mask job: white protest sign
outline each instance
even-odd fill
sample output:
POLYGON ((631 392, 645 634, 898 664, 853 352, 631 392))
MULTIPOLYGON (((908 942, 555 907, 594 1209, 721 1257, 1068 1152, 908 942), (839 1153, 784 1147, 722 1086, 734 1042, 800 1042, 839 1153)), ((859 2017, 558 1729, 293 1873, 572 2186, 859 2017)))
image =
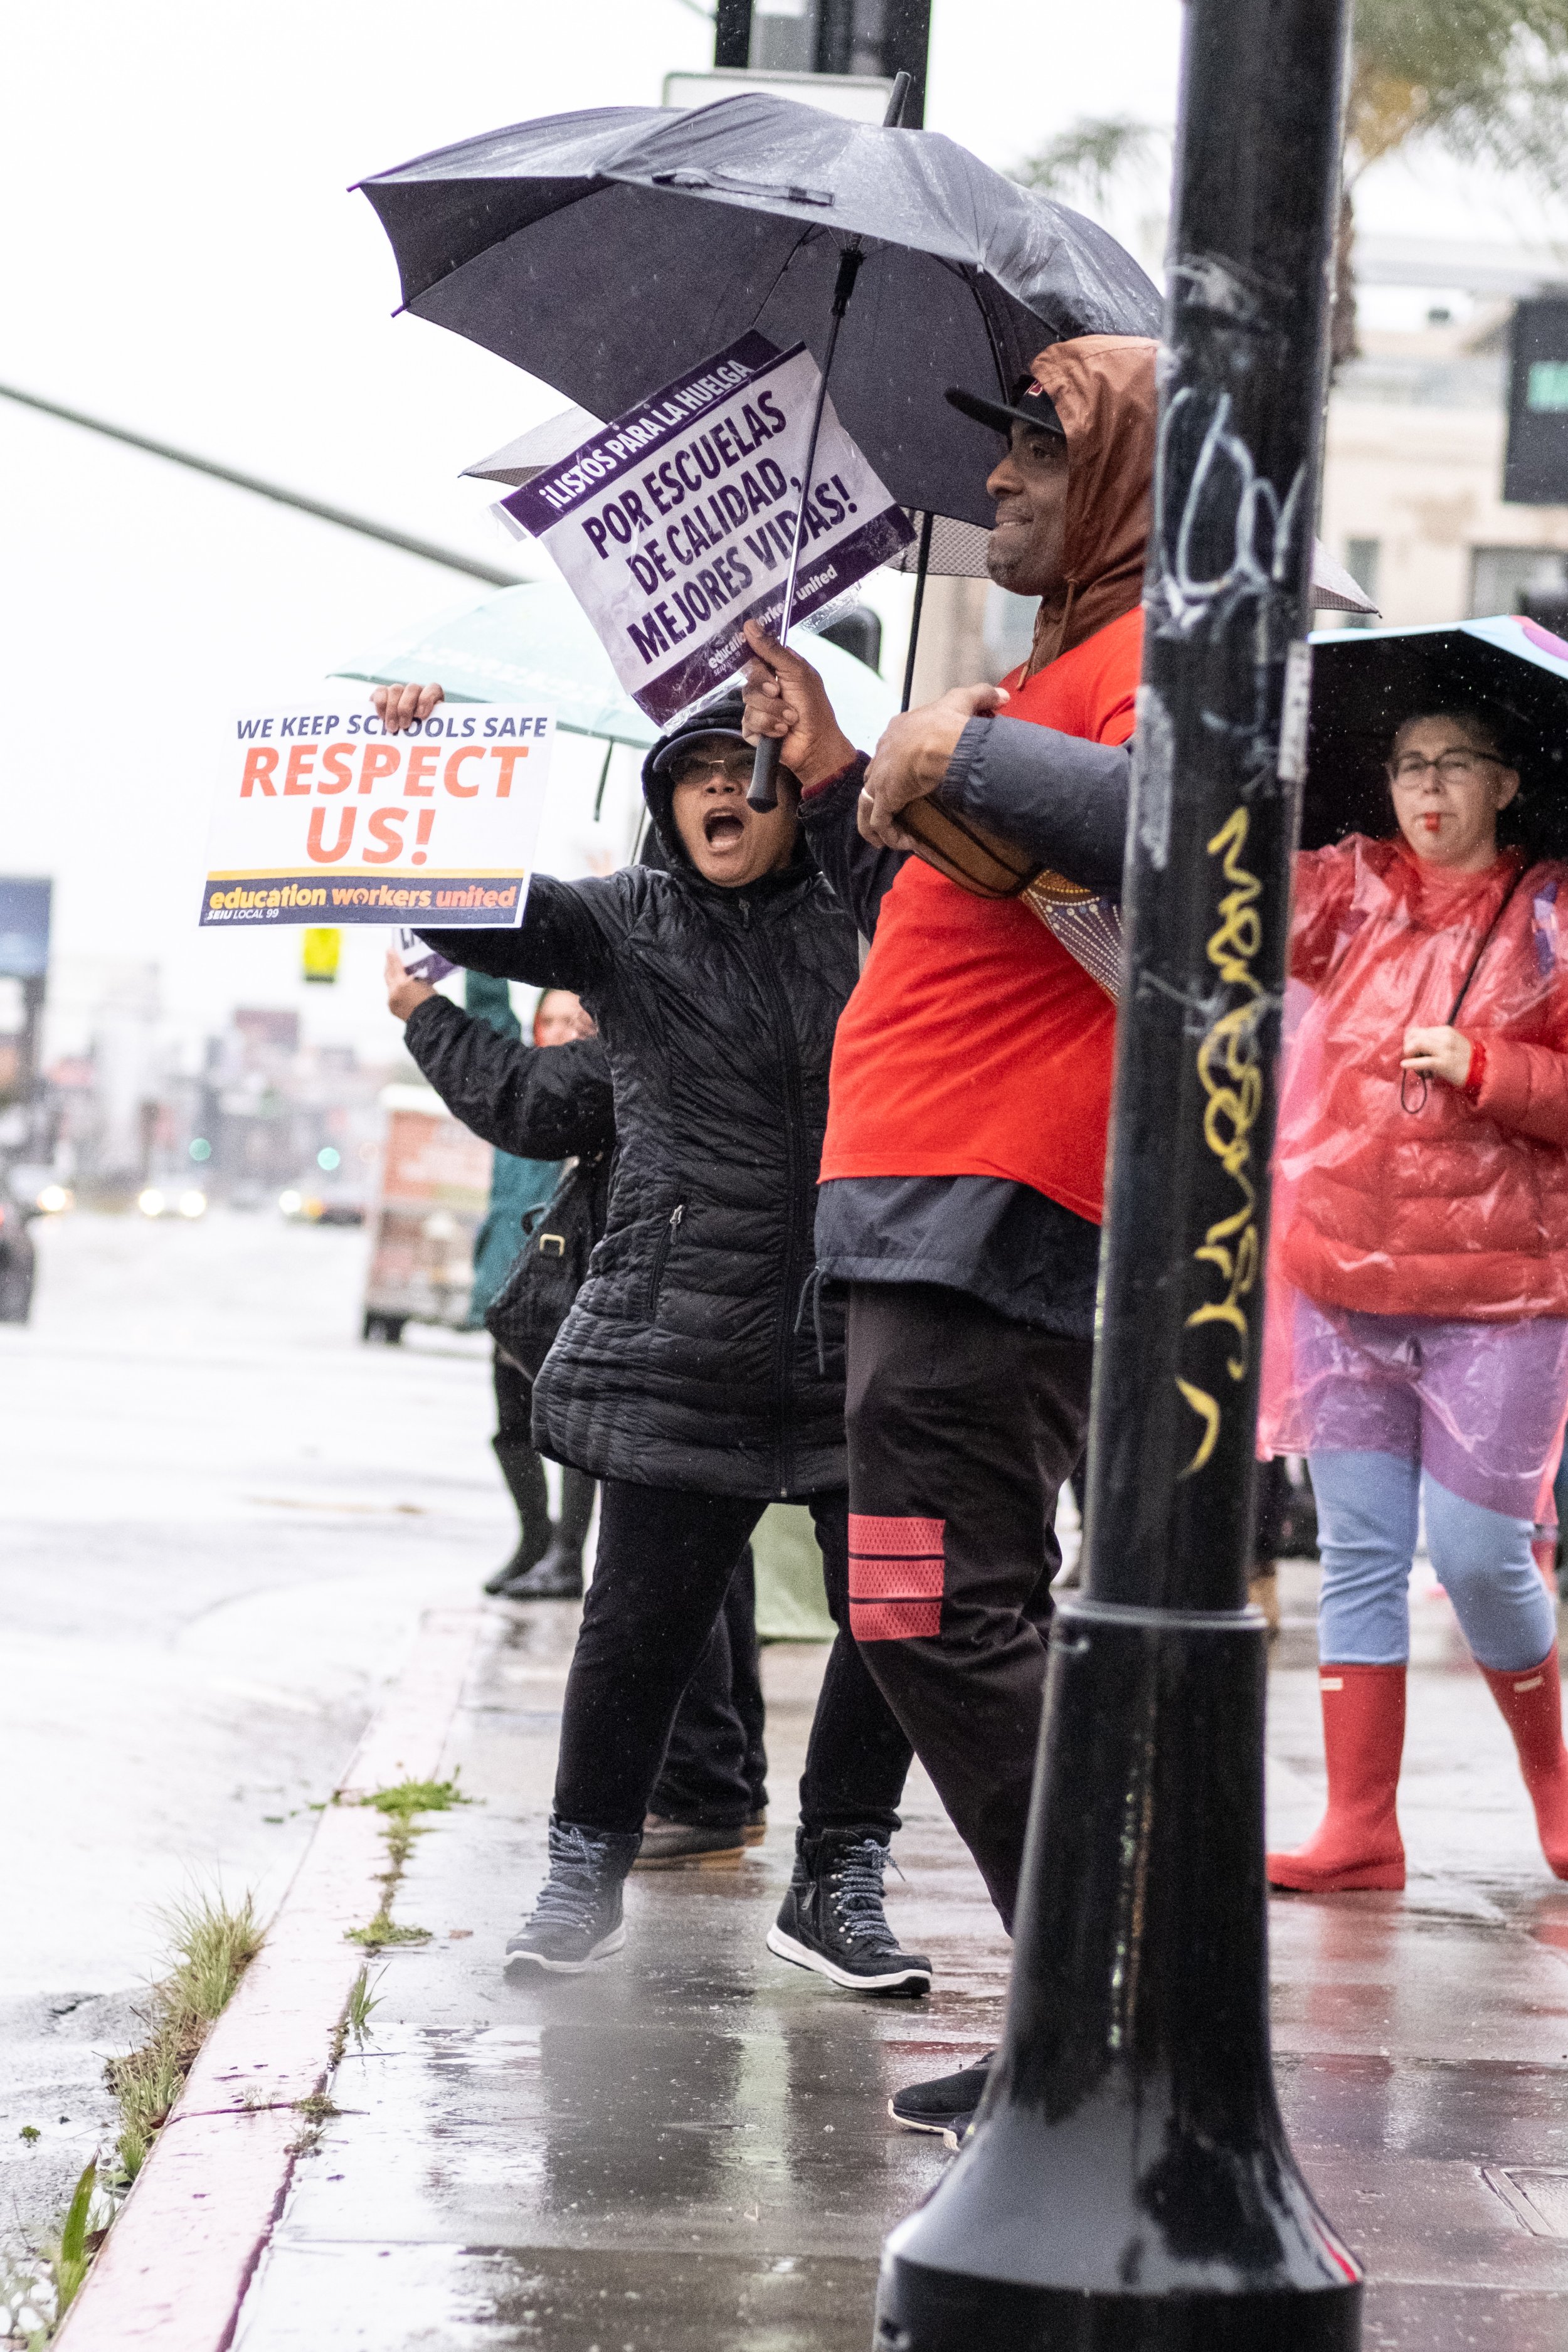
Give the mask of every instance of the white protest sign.
MULTIPOLYGON (((659 726, 733 675, 749 656, 740 628, 748 617, 778 628, 819 371, 804 345, 781 353, 765 337, 751 333, 600 430, 572 454, 500 503, 510 524, 545 545, 598 632, 623 686, 659 726)), ((829 401, 825 406, 805 520, 794 619, 808 618, 905 546, 913 536, 905 516, 840 424, 829 401)))
POLYGON ((201 926, 251 923, 511 928, 521 920, 549 772, 555 718, 547 708, 442 705, 426 719, 389 737, 373 709, 334 711, 324 698, 319 709, 262 708, 239 716, 218 754, 201 926))

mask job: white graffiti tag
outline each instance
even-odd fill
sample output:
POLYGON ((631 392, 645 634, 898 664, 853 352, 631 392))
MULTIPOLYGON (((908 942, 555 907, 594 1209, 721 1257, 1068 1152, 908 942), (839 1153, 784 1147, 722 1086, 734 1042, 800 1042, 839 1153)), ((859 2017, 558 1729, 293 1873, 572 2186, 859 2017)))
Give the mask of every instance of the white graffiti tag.
MULTIPOLYGON (((1247 445, 1231 427, 1232 400, 1226 392, 1215 401, 1193 467, 1173 539, 1162 534, 1159 586, 1165 608, 1159 625, 1186 636, 1215 616, 1215 608, 1274 596, 1289 588, 1299 551, 1295 541, 1307 468, 1300 467, 1283 502, 1269 481, 1258 475, 1247 445), (1194 544, 1200 527, 1208 539, 1224 541, 1226 520, 1231 523, 1229 556, 1223 570, 1205 576, 1194 574, 1194 544)), ((1194 406, 1210 396, 1190 386, 1174 394, 1162 419, 1156 462, 1155 512, 1162 515, 1174 436, 1193 430, 1194 406)))

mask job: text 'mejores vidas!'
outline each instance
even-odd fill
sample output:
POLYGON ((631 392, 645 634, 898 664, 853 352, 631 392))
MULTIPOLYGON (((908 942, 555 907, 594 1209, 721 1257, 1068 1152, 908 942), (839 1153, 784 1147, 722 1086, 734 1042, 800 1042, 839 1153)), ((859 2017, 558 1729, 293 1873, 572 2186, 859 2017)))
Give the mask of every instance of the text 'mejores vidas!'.
MULTIPOLYGON (((597 431, 568 457, 500 503, 513 527, 544 543, 595 625, 626 690, 659 726, 736 673, 749 656, 740 630, 746 618, 778 625, 819 373, 804 345, 784 352, 752 332, 597 431)), ((797 622, 821 610, 903 547, 912 535, 905 516, 837 420, 830 402, 826 406, 809 488, 794 613, 797 622)))
POLYGON ((326 688, 318 708, 262 708, 237 718, 220 754, 200 925, 279 924, 512 928, 521 920, 540 824, 556 722, 549 708, 443 703, 429 718, 389 736, 373 709, 331 708, 326 688))

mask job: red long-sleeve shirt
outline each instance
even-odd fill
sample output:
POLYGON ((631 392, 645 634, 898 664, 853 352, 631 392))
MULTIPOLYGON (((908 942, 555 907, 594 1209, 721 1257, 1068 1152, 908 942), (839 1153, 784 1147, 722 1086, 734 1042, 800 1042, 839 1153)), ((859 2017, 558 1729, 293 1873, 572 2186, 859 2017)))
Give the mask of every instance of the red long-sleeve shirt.
MULTIPOLYGON (((1115 1035, 1115 1006, 1028 906, 1018 900, 986 900, 966 892, 916 857, 909 857, 881 904, 873 950, 836 1034, 822 1178, 982 1175, 1026 1183, 1086 1219, 1100 1222, 1115 1035)), ((1010 679, 1006 715, 1100 742, 1118 745, 1131 737, 1142 650, 1142 613, 1135 608, 1100 629, 1019 686, 1010 679)))

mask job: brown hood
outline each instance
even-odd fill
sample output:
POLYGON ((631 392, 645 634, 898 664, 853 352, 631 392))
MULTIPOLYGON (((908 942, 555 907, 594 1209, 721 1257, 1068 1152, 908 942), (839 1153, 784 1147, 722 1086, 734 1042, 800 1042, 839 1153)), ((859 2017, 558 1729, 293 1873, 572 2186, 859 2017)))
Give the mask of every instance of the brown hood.
POLYGON ((1136 606, 1141 599, 1150 520, 1156 428, 1155 342, 1150 339, 1093 334, 1059 342, 1036 356, 1030 373, 1051 397, 1066 436, 1069 463, 1064 539, 1065 586, 1041 604, 1026 673, 1028 677, 1136 606))

